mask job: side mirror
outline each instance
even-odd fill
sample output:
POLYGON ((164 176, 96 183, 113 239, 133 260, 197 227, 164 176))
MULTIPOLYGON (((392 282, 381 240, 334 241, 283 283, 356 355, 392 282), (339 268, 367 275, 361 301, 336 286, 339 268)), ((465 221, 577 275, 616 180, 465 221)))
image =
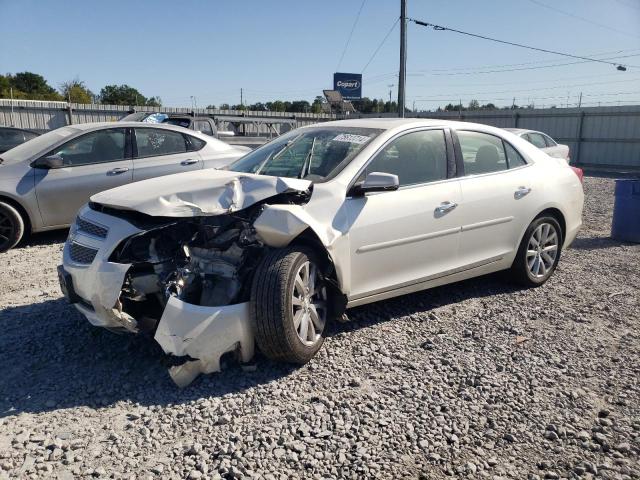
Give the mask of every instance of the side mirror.
POLYGON ((64 166, 64 162, 63 158, 59 155, 51 155, 44 157, 42 157, 33 162, 32 166, 35 168, 47 169, 51 169, 60 168, 64 166))
POLYGON ((393 191, 399 189, 399 180, 397 175, 383 172, 370 172, 365 178, 364 182, 358 185, 354 185, 351 191, 352 196, 361 196, 371 192, 376 192, 393 191))

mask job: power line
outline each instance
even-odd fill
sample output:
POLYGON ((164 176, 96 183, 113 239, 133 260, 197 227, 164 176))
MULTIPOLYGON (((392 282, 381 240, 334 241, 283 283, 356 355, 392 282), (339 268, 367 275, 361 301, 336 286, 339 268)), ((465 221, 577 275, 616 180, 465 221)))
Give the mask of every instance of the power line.
MULTIPOLYGON (((548 68, 553 68, 588 63, 590 63, 594 60, 587 60, 585 61, 580 61, 560 63, 549 65, 525 67, 509 69, 490 70, 480 71, 464 72, 442 73, 433 73, 430 75, 439 76, 447 76, 470 75, 483 74, 498 73, 541 69, 548 68)), ((640 56, 640 55, 636 54, 634 55, 630 55, 606 58, 600 60, 613 60, 623 58, 628 58, 640 56)), ((625 67, 629 67, 640 68, 639 66, 625 64, 625 67)))
POLYGON ((353 33, 358 22, 363 8, 367 0, 363 0, 358 11, 347 40, 342 53, 339 61, 336 68, 336 72, 339 71, 342 62, 351 40, 353 33))
MULTIPOLYGON (((489 73, 496 73, 507 72, 531 69, 548 68, 586 63, 591 63, 587 61, 571 62, 565 63, 539 66, 530 68, 516 69, 506 69, 507 67, 527 65, 537 65, 543 63, 550 63, 550 61, 540 61, 512 64, 476 66, 472 67, 459 67, 443 68, 424 70, 418 70, 407 74, 411 76, 421 76, 424 74, 429 74, 435 76, 444 76, 448 73, 451 75, 471 75, 489 73), (454 71, 461 70, 492 68, 500 68, 504 67, 505 69, 501 70, 460 72, 454 71)), ((397 72, 389 72, 387 73, 374 75, 367 78, 369 84, 386 80, 382 77, 398 76, 397 72)), ((595 56, 608 55, 618 53, 633 52, 637 52, 639 49, 630 49, 628 50, 619 50, 610 52, 606 52, 591 54, 595 56)), ((615 60, 625 58, 638 57, 640 54, 634 54, 630 55, 625 55, 601 58, 603 60, 615 60)))
POLYGON ((582 21, 608 30, 626 35, 637 38, 640 38, 640 36, 624 31, 615 28, 589 19, 557 8, 542 2, 538 0, 528 0, 532 3, 556 12, 582 21))
POLYGON ((614 62, 565 53, 531 46, 513 42, 498 39, 455 29, 430 23, 414 19, 408 19, 418 25, 426 27, 431 27, 437 31, 448 31, 486 40, 518 47, 567 57, 572 58, 616 66, 620 70, 626 70, 624 66, 614 62))
MULTIPOLYGON (((560 85, 549 87, 504 90, 500 91, 477 92, 463 93, 458 92, 446 93, 431 96, 429 97, 434 97, 452 95, 461 95, 465 96, 472 95, 484 95, 493 94, 512 93, 534 91, 539 91, 559 89, 570 89, 574 88, 606 84, 607 85, 613 83, 638 82, 637 77, 632 79, 626 79, 621 81, 607 82, 597 82, 568 85, 560 85)), ((416 98, 420 98, 421 96, 417 94, 416 98)))
POLYGON ((372 55, 363 68, 361 72, 361 73, 365 73, 364 72, 369 65, 373 60, 390 35, 393 31, 400 20, 401 19, 397 18, 385 36, 381 42, 375 50, 372 55))

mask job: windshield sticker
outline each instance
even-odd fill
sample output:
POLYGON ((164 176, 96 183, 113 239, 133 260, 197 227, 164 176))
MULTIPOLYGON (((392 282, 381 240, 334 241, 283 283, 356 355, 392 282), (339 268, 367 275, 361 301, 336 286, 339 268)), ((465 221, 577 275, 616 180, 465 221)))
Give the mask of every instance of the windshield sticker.
POLYGON ((370 138, 370 137, 362 135, 342 133, 333 138, 333 141, 346 142, 358 144, 363 144, 367 142, 370 138))

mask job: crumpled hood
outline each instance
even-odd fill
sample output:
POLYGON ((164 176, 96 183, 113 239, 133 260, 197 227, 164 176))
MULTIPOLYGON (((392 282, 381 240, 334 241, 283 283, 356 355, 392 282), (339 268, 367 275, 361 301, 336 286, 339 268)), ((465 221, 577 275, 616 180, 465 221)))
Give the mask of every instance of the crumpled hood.
POLYGON ((217 215, 234 212, 248 207, 253 204, 278 194, 290 192, 307 192, 312 184, 306 180, 267 176, 211 169, 204 169, 160 177, 133 183, 105 191, 92 196, 90 201, 110 207, 140 212, 152 216, 185 217, 217 215))

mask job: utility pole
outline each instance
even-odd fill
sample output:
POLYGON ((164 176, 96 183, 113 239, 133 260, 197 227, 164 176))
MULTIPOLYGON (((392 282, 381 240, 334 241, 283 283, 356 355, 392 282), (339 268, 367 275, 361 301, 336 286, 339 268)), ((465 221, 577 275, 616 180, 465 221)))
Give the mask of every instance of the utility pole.
POLYGON ((581 108, 582 96, 582 92, 580 92, 579 100, 578 104, 578 108, 581 108))
POLYGON ((406 50, 407 42, 406 33, 407 19, 406 14, 407 0, 401 0, 400 29, 400 62, 399 75, 398 98, 398 117, 403 118, 405 115, 405 96, 406 74, 406 50))
POLYGON ((240 101, 241 99, 240 104, 242 108, 243 105, 243 88, 240 88, 240 101))

